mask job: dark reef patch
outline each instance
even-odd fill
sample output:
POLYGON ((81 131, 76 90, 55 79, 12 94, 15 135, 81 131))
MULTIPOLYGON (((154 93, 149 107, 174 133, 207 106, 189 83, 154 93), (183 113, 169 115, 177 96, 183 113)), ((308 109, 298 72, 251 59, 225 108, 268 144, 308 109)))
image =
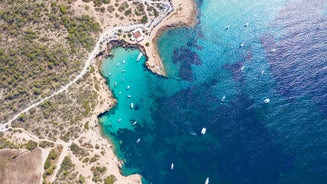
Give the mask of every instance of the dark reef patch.
MULTIPOLYGON (((174 64, 178 64, 180 65, 179 72, 179 77, 180 77, 185 80, 189 81, 193 81, 194 79, 194 77, 192 71, 191 65, 201 65, 201 61, 197 53, 186 47, 182 47, 178 49, 176 49, 174 50, 172 59, 174 64)), ((190 43, 192 42, 188 42, 188 44, 190 43)))

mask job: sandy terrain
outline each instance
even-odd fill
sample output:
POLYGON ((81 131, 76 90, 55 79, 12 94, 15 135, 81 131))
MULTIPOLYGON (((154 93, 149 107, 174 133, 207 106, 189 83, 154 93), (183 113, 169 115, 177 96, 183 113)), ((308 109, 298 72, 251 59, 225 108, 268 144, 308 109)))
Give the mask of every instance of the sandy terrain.
POLYGON ((36 149, 31 152, 27 151, 17 150, 5 150, 0 150, 0 183, 5 184, 15 183, 19 183, 32 184, 41 183, 42 173, 43 167, 43 163, 38 161, 42 158, 42 153, 40 149, 36 149))
POLYGON ((158 49, 156 43, 157 39, 163 31, 173 28, 178 27, 184 27, 182 26, 191 27, 196 24, 197 20, 196 16, 197 16, 196 4, 191 0, 173 0, 172 2, 174 10, 167 19, 161 22, 158 26, 154 28, 150 35, 145 38, 146 39, 140 43, 144 45, 148 42, 150 46, 145 46, 145 50, 148 57, 147 66, 152 72, 162 75, 165 75, 165 70, 162 63, 158 53, 158 49))

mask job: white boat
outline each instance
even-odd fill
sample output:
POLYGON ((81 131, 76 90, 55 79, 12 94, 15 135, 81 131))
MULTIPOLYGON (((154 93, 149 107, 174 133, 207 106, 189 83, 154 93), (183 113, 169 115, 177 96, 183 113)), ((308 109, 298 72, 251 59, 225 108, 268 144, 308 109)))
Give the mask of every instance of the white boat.
POLYGON ((175 169, 174 168, 174 163, 171 163, 171 170, 175 169))
POLYGON ((124 71, 126 70, 121 70, 122 73, 126 72, 124 71))
POLYGON ((118 94, 121 95, 122 93, 120 90, 118 94))
POLYGON ((132 124, 134 127, 137 123, 137 121, 134 121, 132 124))
POLYGON ((250 22, 245 23, 244 27, 246 27, 250 24, 249 23, 250 22))
POLYGON ((264 103, 269 103, 270 101, 269 97, 268 99, 267 97, 264 101, 264 103))
POLYGON ((130 87, 129 84, 126 88, 127 91, 130 87))
POLYGON ((127 95, 128 99, 129 98, 133 97, 131 95, 127 95))
POLYGON ((224 101, 226 97, 224 95, 221 100, 222 101, 224 101))
POLYGON ((230 28, 230 25, 229 25, 224 29, 227 30, 230 28))
POLYGON ((117 82, 114 82, 114 86, 117 86, 117 82))
POLYGON ((134 104, 132 102, 130 105, 131 110, 132 109, 134 108, 134 104))
POLYGON ((108 76, 111 76, 111 73, 109 71, 108 76))
POLYGON ((209 177, 207 177, 205 181, 205 184, 209 184, 209 177))
POLYGON ((118 67, 120 64, 121 63, 117 63, 116 66, 118 67))
POLYGON ((121 122, 123 120, 120 118, 119 117, 118 122, 121 122))
POLYGON ((261 73, 262 75, 264 72, 264 70, 262 70, 261 73))
POLYGON ((244 43, 241 43, 239 47, 242 48, 244 45, 244 43))
POLYGON ((271 49, 270 52, 271 53, 275 52, 277 50, 275 49, 271 49))
POLYGON ((206 132, 206 128, 202 128, 201 133, 203 136, 206 132))
POLYGON ((139 143, 141 140, 139 137, 136 142, 137 143, 139 143))
POLYGON ((123 60, 122 63, 125 64, 125 60, 123 60))
POLYGON ((241 68, 241 71, 243 71, 245 67, 243 65, 241 68))
POLYGON ((138 56, 136 61, 139 61, 143 55, 142 51, 138 56))

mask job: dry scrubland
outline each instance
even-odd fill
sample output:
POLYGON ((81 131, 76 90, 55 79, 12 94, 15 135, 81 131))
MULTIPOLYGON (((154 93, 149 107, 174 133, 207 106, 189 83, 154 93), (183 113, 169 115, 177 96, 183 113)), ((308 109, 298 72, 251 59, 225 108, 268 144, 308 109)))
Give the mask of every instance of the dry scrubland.
POLYGON ((88 51, 92 50, 101 30, 115 25, 149 21, 148 17, 157 16, 160 7, 160 3, 156 9, 138 1, 90 0, 46 1, 2 0, 0 3, 0 75, 0 112, 1 110, 0 123, 5 122, 16 113, 33 103, 57 90, 73 78, 82 67, 88 51))
MULTIPOLYGON (((155 8, 141 1, 97 0, 34 1, 30 0, 0 0, 0 109, 1 113, 0 123, 5 123, 16 114, 28 106, 49 95, 72 80, 82 68, 88 52, 92 50, 102 30, 120 24, 147 22, 149 18, 157 16, 160 9, 160 4, 155 8)), ((27 183, 134 183, 140 182, 140 177, 136 175, 127 178, 120 175, 118 167, 122 164, 113 156, 111 144, 99 135, 100 129, 97 120, 97 115, 114 105, 114 101, 97 69, 97 62, 84 77, 64 92, 48 100, 24 114, 14 121, 8 132, 0 134, 0 183, 14 182, 19 184, 23 180, 27 183)))
POLYGON ((95 44, 95 37, 101 30, 101 26, 88 15, 75 16, 73 12, 68 5, 53 3, 35 2, 21 3, 20 0, 9 0, 1 2, 0 15, 0 29, 1 34, 0 41, 0 80, 0 94, 1 114, 0 121, 4 122, 15 113, 44 96, 48 95, 59 88, 70 80, 81 68, 85 57, 88 51, 92 49, 95 44))

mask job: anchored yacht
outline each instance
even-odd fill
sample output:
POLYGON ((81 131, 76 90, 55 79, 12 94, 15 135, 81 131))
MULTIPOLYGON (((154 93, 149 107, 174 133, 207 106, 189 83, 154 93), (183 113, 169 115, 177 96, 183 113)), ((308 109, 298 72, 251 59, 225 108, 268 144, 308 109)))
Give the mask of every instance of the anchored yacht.
POLYGON ((206 132, 206 128, 202 128, 201 133, 203 136, 206 132))
POLYGON ((264 101, 264 103, 269 103, 270 101, 269 97, 268 99, 267 97, 264 101))
POLYGON ((205 184, 209 184, 209 177, 207 177, 205 181, 205 184))

